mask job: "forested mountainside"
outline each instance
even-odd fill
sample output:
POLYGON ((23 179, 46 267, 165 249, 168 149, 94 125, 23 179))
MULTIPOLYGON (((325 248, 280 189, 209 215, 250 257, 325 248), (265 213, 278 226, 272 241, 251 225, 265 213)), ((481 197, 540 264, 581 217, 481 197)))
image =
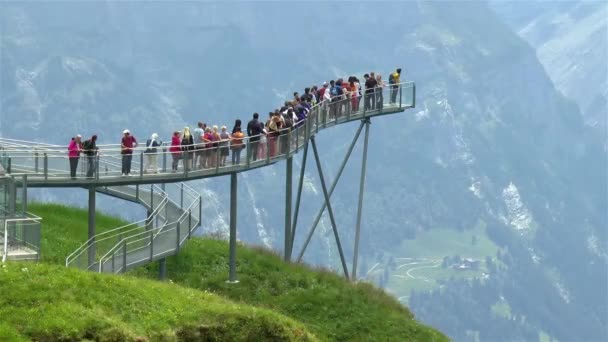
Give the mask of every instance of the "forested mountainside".
MULTIPOLYGON (((0 132, 3 136, 61 143, 74 133, 99 133, 103 142, 115 142, 125 127, 142 137, 155 131, 166 138, 171 130, 201 120, 230 125, 236 116, 246 121, 254 110, 263 114, 290 96, 292 91, 339 76, 377 71, 386 75, 397 66, 404 67, 404 79, 417 81, 417 109, 373 121, 362 233, 361 276, 384 286, 409 305, 419 318, 459 340, 529 339, 547 335, 560 340, 605 340, 607 242, 606 155, 601 138, 587 125, 576 103, 560 94, 537 57, 536 51, 483 3, 421 2, 357 4, 312 4, 100 3, 72 4, 2 3, 0 13, 2 60, 0 100, 0 132)), ((248 242, 281 248, 282 234, 282 165, 242 175, 239 190, 239 237, 248 242)), ((347 256, 352 256, 356 187, 360 160, 358 148, 332 198, 347 256)), ((227 181, 212 179, 195 184, 204 193, 206 231, 227 231, 227 181)), ((321 133, 318 140, 328 178, 333 176, 355 130, 355 124, 321 133)), ((323 221, 305 259, 314 264, 337 267, 337 257, 327 219, 323 221)), ((296 245, 297 250, 322 200, 316 174, 309 169, 296 245)))

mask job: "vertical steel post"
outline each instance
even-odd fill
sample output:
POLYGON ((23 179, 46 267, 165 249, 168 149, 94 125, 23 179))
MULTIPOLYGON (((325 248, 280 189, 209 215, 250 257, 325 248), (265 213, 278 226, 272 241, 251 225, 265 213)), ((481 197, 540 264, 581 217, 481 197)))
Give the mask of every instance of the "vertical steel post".
POLYGON ((362 215, 363 199, 365 185, 366 173, 366 167, 368 147, 370 123, 370 118, 364 120, 365 124, 365 135, 364 140, 361 173, 359 192, 358 204, 358 208, 356 222, 356 229, 354 250, 352 271, 351 280, 355 281, 357 276, 357 267, 360 235, 361 219, 362 215))
POLYGON ((413 84, 412 97, 412 108, 415 108, 416 102, 416 86, 417 85, 413 84))
POLYGON ((38 173, 39 167, 39 154, 36 150, 34 153, 35 159, 35 173, 38 173))
POLYGON ((95 263, 96 256, 95 235, 95 224, 96 198, 95 186, 90 186, 88 196, 88 236, 89 240, 88 251, 88 268, 95 263))
POLYGON ((126 240, 123 240, 123 259, 122 257, 123 263, 122 271, 124 274, 127 270, 127 245, 126 240))
POLYGON ((336 242, 342 265, 345 276, 348 280, 349 276, 348 268, 346 264, 343 252, 338 233, 337 228, 330 201, 330 197, 327 191, 320 161, 315 141, 315 135, 311 136, 311 141, 316 163, 323 192, 329 215, 332 228, 336 242))
POLYGON ((184 183, 180 183, 181 187, 180 188, 180 209, 183 209, 184 195, 184 183))
MULTIPOLYGON (((246 154, 246 167, 247 169, 251 166, 250 165, 252 155, 251 142, 251 138, 249 137, 247 137, 246 146, 245 144, 246 154)), ((257 143, 259 144, 259 142, 257 143)), ((257 146, 259 147, 259 145, 257 146)))
POLYGON ((166 172, 167 162, 167 150, 166 145, 163 144, 163 155, 162 168, 163 172, 166 172))
POLYGON ((296 200, 295 211, 293 219, 293 222, 290 235, 291 235, 291 239, 290 243, 288 260, 290 260, 292 254, 296 231, 298 217, 300 204, 304 178, 307 159, 308 145, 307 141, 304 146, 303 156, 298 187, 296 200))
POLYGON ((9 187, 8 192, 9 190, 9 204, 8 208, 9 210, 9 214, 15 214, 16 210, 16 199, 17 201, 16 185, 14 179, 13 177, 9 183, 9 187))
POLYGON ((231 186, 230 197, 230 226, 229 249, 229 283, 235 283, 239 281, 236 278, 236 239, 237 229, 236 231, 237 223, 237 173, 231 173, 230 178, 231 176, 230 188, 231 186))
POLYGON ((176 227, 176 251, 179 251, 180 247, 180 243, 181 241, 180 236, 181 222, 178 221, 176 227))
POLYGON ((144 151, 140 152, 140 178, 143 178, 144 172, 144 156, 143 152, 144 151))
POLYGON ((154 231, 150 230, 150 261, 154 260, 153 259, 154 253, 153 242, 154 244, 154 237, 153 232, 154 231))
POLYGON ((44 153, 43 167, 44 169, 44 179, 47 180, 48 178, 48 157, 47 153, 44 153))
POLYGON ((95 169, 94 167, 95 173, 95 179, 98 180, 99 180, 99 176, 100 172, 99 167, 100 163, 99 165, 100 156, 98 153, 95 158, 95 169))
POLYGON ((24 213, 24 215, 27 211, 27 201, 28 203, 27 196, 27 174, 24 174, 22 177, 22 213, 24 213))
POLYGON ((159 260, 159 280, 164 280, 166 275, 166 258, 163 258, 159 260))
MULTIPOLYGON (((270 162, 271 157, 270 152, 270 139, 267 133, 266 142, 266 161, 268 165, 270 162)), ((274 133, 269 133, 273 135, 273 139, 274 137, 274 133)), ((276 146, 275 147, 276 149, 276 146)))
POLYGON ((153 210, 151 209, 149 210, 147 210, 147 216, 145 226, 145 230, 152 230, 153 228, 153 223, 154 221, 152 217, 151 218, 153 210))
POLYGON ((289 157, 286 161, 286 176, 285 189, 286 187, 285 196, 285 214, 284 229, 285 233, 284 240, 284 260, 287 261, 289 260, 291 253, 290 248, 291 240, 292 208, 292 183, 293 157, 289 157))
POLYGON ((319 105, 315 106, 314 114, 315 118, 315 130, 317 134, 319 130, 319 105))
POLYGON ((199 227, 202 227, 202 195, 199 195, 199 227))
POLYGON ((217 146, 216 145, 215 156, 216 166, 215 169, 215 173, 217 174, 219 173, 220 161, 220 147, 219 142, 217 146))

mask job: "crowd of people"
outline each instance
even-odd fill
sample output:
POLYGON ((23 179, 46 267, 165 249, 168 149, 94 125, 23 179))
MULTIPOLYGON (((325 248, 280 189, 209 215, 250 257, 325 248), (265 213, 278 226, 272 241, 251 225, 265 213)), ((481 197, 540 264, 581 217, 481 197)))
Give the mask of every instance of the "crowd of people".
MULTIPOLYGON (((305 121, 313 107, 318 104, 329 117, 338 118, 346 113, 359 111, 362 98, 365 110, 383 109, 383 89, 388 86, 391 104, 396 103, 401 81, 401 68, 390 74, 388 85, 383 80, 381 75, 373 72, 364 75, 363 86, 357 77, 351 76, 345 81, 341 78, 323 83, 321 87, 314 86, 305 88, 303 94, 293 92, 293 99, 284 102, 281 107, 269 112, 267 120, 263 121, 258 113, 254 113, 252 119, 247 123, 246 131, 249 142, 249 149, 246 157, 251 161, 276 156, 278 152, 283 153, 288 146, 288 139, 280 139, 291 130, 301 126, 305 121)), ((241 161, 241 152, 245 147, 245 137, 241 120, 237 118, 230 134, 226 126, 208 125, 203 122, 198 122, 197 127, 191 131, 189 127, 173 132, 168 150, 172 157, 171 172, 177 172, 181 159, 183 169, 198 170, 225 166, 230 153, 232 165, 239 165, 241 161)), ((99 151, 96 134, 83 142, 81 135, 77 135, 69 143, 68 152, 71 179, 75 179, 80 156, 84 155, 87 162, 86 177, 92 178, 97 170, 96 162, 99 151)), ((122 169, 122 177, 130 177, 133 152, 138 145, 137 140, 128 129, 123 131, 120 148, 122 169)), ((157 155, 162 152, 163 142, 159 140, 158 134, 154 133, 147 141, 143 153, 145 157, 143 168, 144 173, 158 173, 157 155)))

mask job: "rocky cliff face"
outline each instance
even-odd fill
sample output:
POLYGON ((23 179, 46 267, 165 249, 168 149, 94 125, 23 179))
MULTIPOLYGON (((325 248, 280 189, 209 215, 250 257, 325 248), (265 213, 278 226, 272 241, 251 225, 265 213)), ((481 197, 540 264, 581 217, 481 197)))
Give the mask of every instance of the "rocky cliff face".
POLYGON ((608 5, 604 2, 571 1, 550 3, 538 2, 533 5, 515 2, 493 2, 494 7, 499 15, 523 38, 537 50, 537 55, 558 90, 578 104, 587 124, 597 128, 602 135, 606 136, 608 113, 608 67, 606 61, 608 57, 608 5))
MULTIPOLYGON (((583 328, 588 339, 605 337, 601 322, 606 313, 605 273, 607 258, 605 153, 600 139, 588 131, 577 105, 561 96, 539 61, 534 50, 481 3, 410 3, 368 4, 244 4, 162 3, 0 4, 1 46, 0 132, 3 136, 61 143, 75 133, 99 133, 105 143, 115 142, 125 126, 142 137, 155 131, 166 138, 172 129, 200 121, 230 124, 236 117, 247 120, 255 110, 263 114, 288 97, 291 91, 341 75, 379 70, 386 76, 395 66, 403 66, 406 79, 418 82, 417 108, 404 114, 373 120, 363 222, 362 275, 379 282, 400 297, 412 296, 410 304, 419 317, 461 341, 472 337, 518 339, 543 333, 564 340, 574 338, 564 326, 583 328), (453 236, 438 233, 427 246, 422 237, 444 231, 466 234, 482 226, 479 237, 499 250, 484 253, 489 259, 487 272, 467 278, 478 287, 442 279, 412 295, 411 286, 399 284, 401 274, 385 265, 385 260, 414 257, 404 243, 436 250, 441 257, 456 254, 451 248, 438 248, 453 236), (510 317, 494 317, 488 311, 498 303, 509 306, 510 317), (384 267, 387 280, 379 280, 372 270, 384 267), (458 313, 469 311, 479 313, 476 318, 458 313)), ((239 238, 279 249, 282 243, 283 165, 242 174, 239 186, 239 238)), ((349 260, 352 250, 360 153, 359 146, 332 198, 341 236, 349 260)), ((204 198, 206 231, 227 231, 228 180, 214 179, 196 183, 204 198)), ((333 177, 355 129, 355 124, 319 134, 318 140, 327 177, 333 177)), ((322 199, 313 166, 309 163, 296 249, 300 246, 322 199)), ((338 264, 329 225, 324 218, 305 260, 332 268, 338 264)))

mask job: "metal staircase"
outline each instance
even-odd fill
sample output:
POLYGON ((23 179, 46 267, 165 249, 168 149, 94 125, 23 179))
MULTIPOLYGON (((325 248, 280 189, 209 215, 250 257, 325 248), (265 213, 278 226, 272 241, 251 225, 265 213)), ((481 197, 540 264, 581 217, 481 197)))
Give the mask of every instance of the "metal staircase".
POLYGON ((66 259, 66 266, 86 269, 97 272, 120 273, 130 269, 177 253, 182 246, 199 226, 202 207, 201 197, 194 190, 184 183, 167 184, 167 190, 155 185, 147 187, 139 186, 121 186, 97 188, 98 192, 142 205, 147 209, 149 214, 146 219, 113 229, 96 235, 84 243, 66 259))

